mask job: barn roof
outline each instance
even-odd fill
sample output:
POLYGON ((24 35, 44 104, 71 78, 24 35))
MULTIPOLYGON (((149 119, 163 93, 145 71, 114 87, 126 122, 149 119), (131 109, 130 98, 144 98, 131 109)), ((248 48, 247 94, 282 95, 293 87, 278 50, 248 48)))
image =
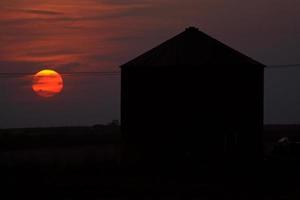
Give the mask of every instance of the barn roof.
POLYGON ((264 67, 264 65, 241 53, 224 44, 193 27, 189 27, 185 31, 170 39, 158 46, 121 66, 121 68, 126 67, 134 66, 143 67, 143 66, 147 67, 174 66, 198 66, 205 65, 244 64, 258 65, 264 67))

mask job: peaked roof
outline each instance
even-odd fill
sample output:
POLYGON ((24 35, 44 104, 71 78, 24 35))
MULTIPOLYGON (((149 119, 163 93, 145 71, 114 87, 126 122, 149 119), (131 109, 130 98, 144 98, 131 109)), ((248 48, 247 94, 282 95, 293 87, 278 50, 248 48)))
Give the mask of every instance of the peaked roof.
POLYGON ((259 65, 264 67, 264 65, 237 51, 233 49, 193 27, 189 27, 183 32, 174 37, 149 51, 143 54, 123 65, 121 67, 139 66, 141 67, 145 66, 149 67, 172 66, 198 66, 210 64, 210 65, 239 64, 246 64, 259 65))

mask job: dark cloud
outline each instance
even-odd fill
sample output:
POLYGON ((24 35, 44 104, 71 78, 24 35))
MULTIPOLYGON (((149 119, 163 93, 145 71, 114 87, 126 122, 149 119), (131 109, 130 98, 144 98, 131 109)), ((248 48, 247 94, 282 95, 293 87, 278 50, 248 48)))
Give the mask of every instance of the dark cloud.
POLYGON ((59 15, 63 15, 65 13, 55 11, 47 10, 43 10, 27 9, 17 9, 14 11, 28 13, 32 14, 43 15, 51 15, 49 16, 53 15, 55 16, 59 15))
POLYGON ((41 67, 40 63, 31 62, 17 61, 1 61, 0 59, 0 67, 1 73, 24 73, 28 74, 32 73, 32 74, 41 68, 41 67))

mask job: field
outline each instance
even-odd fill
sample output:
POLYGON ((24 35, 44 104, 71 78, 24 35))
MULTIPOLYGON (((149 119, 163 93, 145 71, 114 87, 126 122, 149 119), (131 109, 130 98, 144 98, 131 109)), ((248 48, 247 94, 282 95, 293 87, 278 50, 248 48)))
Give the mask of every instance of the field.
MULTIPOLYGON (((141 199, 249 199, 254 195, 247 193, 252 189, 242 189, 251 187, 252 182, 233 184, 231 174, 227 174, 223 177, 217 173, 205 175, 206 168, 199 169, 175 171, 170 170, 158 173, 139 168, 131 168, 122 164, 121 157, 124 148, 119 126, 104 126, 100 125, 92 127, 74 127, 23 129, 0 130, 0 144, 1 148, 0 159, 2 194, 6 194, 12 199, 22 198, 41 199, 124 199, 132 198, 141 199)), ((296 150, 298 137, 297 132, 298 126, 290 127, 267 126, 265 130, 264 138, 265 154, 259 178, 263 189, 260 194, 265 199, 299 199, 300 184, 296 183, 300 175, 300 166, 299 162, 300 156, 296 150), (276 142, 283 137, 292 138, 288 148, 293 149, 287 152, 276 142)))

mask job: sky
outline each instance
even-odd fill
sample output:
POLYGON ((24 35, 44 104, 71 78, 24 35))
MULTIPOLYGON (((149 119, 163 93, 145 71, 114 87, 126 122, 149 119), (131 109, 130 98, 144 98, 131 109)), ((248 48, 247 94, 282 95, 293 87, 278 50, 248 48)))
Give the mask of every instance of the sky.
MULTIPOLYGON (((106 123, 120 118, 120 76, 102 76, 94 74, 64 76, 64 89, 60 94, 52 98, 45 98, 37 96, 32 90, 32 75, 44 68, 52 68, 62 73, 83 72, 119 71, 119 66, 175 35, 183 31, 190 26, 194 26, 206 33, 239 51, 268 66, 300 63, 300 2, 296 0, 255 0, 249 1, 231 0, 80 0, 10 0, 0 2, 0 73, 27 73, 20 76, 0 76, 0 128, 37 127, 87 125, 106 123)), ((265 68, 265 123, 300 123, 300 67, 288 67, 284 68, 265 68)))

